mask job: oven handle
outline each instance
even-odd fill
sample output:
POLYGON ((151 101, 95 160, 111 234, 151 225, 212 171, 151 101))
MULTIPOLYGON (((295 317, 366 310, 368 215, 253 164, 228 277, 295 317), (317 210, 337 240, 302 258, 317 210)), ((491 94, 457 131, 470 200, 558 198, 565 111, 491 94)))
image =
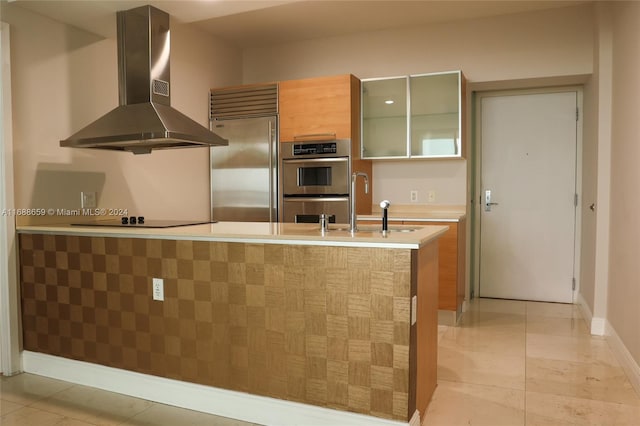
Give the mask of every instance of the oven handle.
POLYGON ((332 157, 330 158, 318 158, 296 159, 283 159, 283 163, 288 164, 310 163, 321 162, 348 162, 348 157, 332 157))
POLYGON ((350 197, 287 197, 285 196, 283 200, 285 203, 288 202, 337 202, 348 201, 350 197))

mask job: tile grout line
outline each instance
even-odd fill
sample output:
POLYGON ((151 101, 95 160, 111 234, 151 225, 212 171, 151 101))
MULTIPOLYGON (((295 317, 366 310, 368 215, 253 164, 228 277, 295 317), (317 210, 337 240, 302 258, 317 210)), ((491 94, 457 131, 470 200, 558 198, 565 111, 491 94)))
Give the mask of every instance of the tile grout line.
POLYGON ((151 403, 148 407, 137 413, 131 416, 126 418, 121 425, 125 425, 130 424, 127 422, 134 420, 134 418, 150 410, 156 406, 161 405, 167 405, 170 407, 174 407, 172 406, 168 404, 163 404, 158 402, 147 400, 143 398, 138 399, 142 399, 151 403))
MULTIPOLYGON (((29 401, 29 404, 25 405, 31 408, 34 408, 41 409, 33 406, 33 405, 44 401, 49 400, 54 396, 66 391, 74 387, 76 385, 66 382, 69 385, 64 388, 59 390, 45 396, 42 396, 35 399, 29 401)), ((45 410, 40 410, 43 411, 49 412, 51 411, 45 410)), ((53 379, 56 380, 58 379, 53 379)))
MULTIPOLYGON (((71 416, 40 407, 36 407, 31 405, 25 406, 31 409, 35 410, 55 416, 63 417, 60 421, 61 422, 65 420, 71 420, 85 423, 89 425, 95 425, 95 423, 88 422, 86 419, 82 419, 74 416, 71 416)), ((50 397, 64 391, 56 392, 50 396, 37 401, 33 401, 33 403, 45 401, 50 399, 50 397)))
MULTIPOLYGON (((51 397, 71 388, 75 385, 70 384, 63 389, 54 392, 48 395, 44 396, 41 395, 34 398, 30 397, 27 403, 18 403, 5 399, 0 396, 0 400, 2 400, 16 404, 21 407, 9 413, 3 414, 0 418, 4 418, 8 415, 12 413, 21 409, 27 408, 38 411, 53 415, 60 416, 69 419, 70 417, 48 410, 40 408, 33 405, 50 399, 51 397)), ((70 419, 81 421, 81 419, 72 418, 70 419)))
POLYGON ((54 392, 46 396, 30 401, 26 407, 40 411, 46 413, 62 417, 62 421, 67 419, 89 423, 76 417, 72 417, 52 411, 35 406, 34 405, 42 402, 49 401, 53 401, 52 398, 56 395, 60 394, 63 392, 67 391, 75 386, 77 386, 73 384, 69 384, 68 386, 60 390, 54 392))
POLYGON ((15 409, 1 415, 0 416, 0 426, 3 422, 1 420, 12 413, 19 410, 27 407, 28 406, 8 400, 2 398, 0 393, 0 404, 3 400, 6 404, 6 402, 19 406, 15 409))
MULTIPOLYGON (((68 386, 62 389, 44 397, 31 401, 26 407, 53 415, 62 417, 62 421, 66 419, 86 423, 84 424, 97 426, 98 424, 85 418, 81 418, 74 415, 70 415, 66 413, 62 413, 38 406, 33 406, 36 404, 47 401, 54 404, 57 408, 60 404, 54 397, 70 390, 85 385, 71 384, 68 386)), ((138 413, 122 420, 125 422, 119 424, 124 424, 136 416, 138 413)), ((82 412, 86 411, 86 407, 82 407, 82 412)))

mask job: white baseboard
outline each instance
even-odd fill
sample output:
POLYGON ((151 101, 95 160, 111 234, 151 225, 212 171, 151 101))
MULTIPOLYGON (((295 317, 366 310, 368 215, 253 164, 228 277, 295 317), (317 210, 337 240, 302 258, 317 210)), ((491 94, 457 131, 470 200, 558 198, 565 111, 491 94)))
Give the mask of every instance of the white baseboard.
POLYGON ((640 367, 631 354, 615 330, 607 320, 606 322, 606 340, 622 366, 629 380, 636 391, 640 396, 640 367))
POLYGON ((593 319, 592 317, 590 331, 592 335, 602 336, 606 335, 606 331, 608 322, 606 319, 597 317, 594 317, 593 319))
POLYGON ((578 295, 577 302, 581 310, 581 312, 587 324, 590 324, 591 334, 594 335, 605 336, 608 343, 624 370, 628 378, 638 394, 640 395, 640 367, 626 347, 621 339, 613 327, 606 318, 595 317, 594 318, 588 305, 580 293, 578 295))
POLYGON ((582 294, 578 293, 577 300, 578 305, 580 309, 584 319, 588 325, 590 329, 590 334, 595 335, 604 336, 606 332, 606 319, 598 317, 594 317, 588 305, 584 299, 582 294))
POLYGON ((303 425, 308 426, 378 426, 413 426, 414 423, 396 421, 293 402, 163 378, 84 362, 27 351, 22 351, 23 368, 25 372, 49 377, 161 403, 264 425, 283 426, 303 425))

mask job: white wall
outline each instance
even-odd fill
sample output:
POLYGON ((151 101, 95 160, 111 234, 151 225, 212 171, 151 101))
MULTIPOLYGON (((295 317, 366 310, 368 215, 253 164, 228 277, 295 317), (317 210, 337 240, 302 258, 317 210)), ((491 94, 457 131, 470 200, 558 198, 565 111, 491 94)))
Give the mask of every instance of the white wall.
POLYGON ((608 300, 607 319, 639 366, 640 363, 640 265, 638 261, 640 250, 640 166, 640 122, 639 118, 640 104, 640 25, 640 2, 616 2, 612 4, 613 18, 613 87, 611 125, 611 207, 608 300))
MULTIPOLYGON (((591 74, 593 62, 593 10, 591 4, 573 7, 410 28, 381 31, 297 42, 262 48, 244 50, 243 83, 251 83, 347 73, 351 73, 362 79, 378 77, 462 69, 470 82, 522 79, 583 74, 591 74)), ((399 203, 407 203, 409 190, 436 191, 436 204, 464 204, 466 199, 466 161, 446 161, 433 167, 431 163, 419 161, 411 164, 404 162, 374 162, 373 194, 375 200, 384 198, 397 199, 399 203), (408 170, 417 173, 409 177, 408 170)))
MULTIPOLYGON (((98 191, 98 206, 105 208, 127 208, 129 213, 159 219, 200 219, 209 217, 209 181, 208 150, 204 148, 161 151, 135 156, 129 153, 59 148, 60 141, 118 105, 116 40, 104 39, 3 2, 1 18, 12 25, 12 74, 15 163, 16 207, 80 208, 80 191, 98 191)), ((241 55, 239 51, 198 30, 172 23, 172 56, 171 60, 172 106, 208 127, 208 91, 210 87, 240 83, 241 55)))
POLYGON ((373 197, 374 205, 384 199, 388 199, 395 204, 411 204, 410 191, 418 190, 418 204, 429 204, 445 206, 464 206, 466 202, 466 192, 460 190, 460 183, 467 181, 467 166, 464 160, 453 159, 449 160, 380 161, 374 163, 375 168, 373 172, 375 183, 373 187, 373 197), (428 194, 432 191, 436 197, 433 202, 428 202, 428 194))
POLYGON ((611 171, 611 131, 612 77, 613 27, 610 4, 600 3, 595 6, 596 18, 594 28, 595 39, 594 48, 594 70, 591 80, 585 85, 584 136, 583 169, 581 265, 580 278, 580 294, 594 320, 591 325, 594 334, 604 334, 605 322, 607 315, 607 291, 609 276, 609 242, 611 171), (589 207, 594 204, 593 212, 589 207))
MULTIPOLYGON (((5 214, 0 220, 0 286, 0 373, 8 376, 21 370, 19 353, 20 337, 20 322, 18 318, 19 306, 19 288, 17 284, 17 255, 15 225, 14 217, 5 214)), ((0 205, 2 209, 15 209, 14 198, 12 124, 12 106, 10 63, 10 31, 8 23, 0 22, 0 97, 0 176, 3 186, 0 190, 0 205)))
POLYGON ((590 73, 592 69, 593 17, 591 5, 580 6, 429 25, 430 26, 381 31, 290 43, 264 48, 248 49, 244 51, 244 83, 250 83, 345 73, 352 73, 361 78, 367 78, 462 69, 470 81, 487 81, 590 73))
POLYGON ((580 293, 589 307, 592 314, 593 312, 595 289, 596 228, 596 211, 589 208, 597 203, 598 155, 598 108, 598 81, 595 74, 584 87, 583 132, 583 170, 589 171, 582 174, 582 192, 580 200, 582 216, 581 221, 581 234, 580 267, 579 275, 580 293))

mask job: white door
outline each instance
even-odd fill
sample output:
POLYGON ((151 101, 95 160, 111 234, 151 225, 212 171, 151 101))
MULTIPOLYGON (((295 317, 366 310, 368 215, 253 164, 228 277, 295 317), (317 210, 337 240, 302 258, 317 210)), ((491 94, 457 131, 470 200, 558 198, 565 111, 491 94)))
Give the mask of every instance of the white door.
POLYGON ((481 134, 480 266, 479 295, 483 297, 572 303, 573 299, 574 258, 577 131, 577 91, 568 92, 520 94, 482 97, 481 102, 481 134))

